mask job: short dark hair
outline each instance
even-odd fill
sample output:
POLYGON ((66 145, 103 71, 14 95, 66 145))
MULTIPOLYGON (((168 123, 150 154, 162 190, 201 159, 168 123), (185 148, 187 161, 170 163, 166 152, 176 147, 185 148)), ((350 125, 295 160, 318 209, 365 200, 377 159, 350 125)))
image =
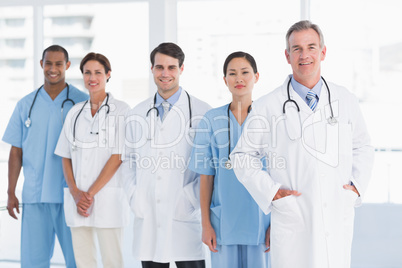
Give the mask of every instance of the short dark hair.
POLYGON ((175 44, 170 42, 165 42, 167 43, 162 43, 157 46, 151 53, 150 56, 150 60, 153 68, 155 60, 155 56, 158 52, 159 53, 178 59, 179 63, 179 67, 181 67, 183 63, 185 58, 185 54, 179 46, 175 44))
POLYGON ((226 59, 223 66, 223 72, 225 77, 227 73, 227 71, 228 65, 232 59, 237 58, 245 58, 250 64, 253 69, 253 71, 256 75, 257 71, 258 73, 257 66, 255 59, 249 54, 245 52, 239 51, 238 51, 230 54, 226 59))
POLYGON ((44 60, 46 52, 62 52, 64 55, 66 63, 69 61, 69 57, 68 53, 66 49, 59 45, 51 45, 43 51, 42 57, 42 61, 44 60))
MULTIPOLYGON (((106 74, 113 69, 111 69, 111 65, 107 57, 99 53, 90 52, 81 60, 80 67, 81 73, 83 73, 83 68, 85 64, 89 61, 93 60, 98 62, 102 65, 104 66, 105 72, 106 74)), ((109 79, 106 81, 109 81, 110 77, 109 79)))

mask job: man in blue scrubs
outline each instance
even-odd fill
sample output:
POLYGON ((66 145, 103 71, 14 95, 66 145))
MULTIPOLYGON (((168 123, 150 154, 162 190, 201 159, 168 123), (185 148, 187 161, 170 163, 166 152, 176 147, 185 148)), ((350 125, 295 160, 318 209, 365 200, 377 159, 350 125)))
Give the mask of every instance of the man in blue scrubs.
POLYGON ((67 267, 76 267, 74 257, 71 239, 70 229, 66 226, 63 207, 63 188, 67 187, 63 175, 61 158, 53 153, 60 134, 65 116, 73 104, 87 99, 87 95, 74 87, 65 83, 65 72, 71 64, 69 60, 67 51, 61 46, 53 45, 44 50, 40 63, 44 73, 44 85, 27 95, 18 102, 11 117, 3 137, 3 141, 11 145, 9 160, 8 187, 8 201, 7 208, 10 216, 17 219, 15 212, 19 213, 19 201, 15 193, 18 179, 22 166, 25 180, 23 185, 22 200, 21 261, 21 267, 38 268, 49 267, 53 252, 56 233, 62 249, 67 267))

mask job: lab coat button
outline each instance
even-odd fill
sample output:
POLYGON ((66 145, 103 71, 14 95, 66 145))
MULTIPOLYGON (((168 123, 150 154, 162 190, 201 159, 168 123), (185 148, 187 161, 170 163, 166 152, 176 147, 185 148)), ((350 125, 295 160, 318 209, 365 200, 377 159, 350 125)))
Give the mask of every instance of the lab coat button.
POLYGON ((329 235, 329 232, 326 232, 325 235, 327 237, 329 237, 330 233, 329 235))
POLYGON ((104 138, 102 142, 105 144, 106 144, 107 140, 105 139, 104 138))
POLYGON ((159 153, 159 156, 163 156, 163 152, 161 150, 159 153))
POLYGON ((160 199, 158 199, 157 201, 158 205, 160 203, 160 199))
POLYGON ((327 203, 323 203, 323 208, 327 208, 327 203))
POLYGON ((158 176, 157 179, 160 180, 162 179, 161 176, 158 176))

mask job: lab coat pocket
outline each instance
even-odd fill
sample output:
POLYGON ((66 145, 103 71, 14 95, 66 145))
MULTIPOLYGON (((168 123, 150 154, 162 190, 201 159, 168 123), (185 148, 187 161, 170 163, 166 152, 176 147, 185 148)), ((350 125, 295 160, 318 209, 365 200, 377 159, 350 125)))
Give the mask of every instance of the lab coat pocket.
POLYGON ((344 219, 345 225, 352 226, 353 226, 354 221, 355 209, 356 199, 357 201, 358 196, 354 191, 350 190, 343 189, 344 209, 344 219))
POLYGON ((94 200, 94 205, 93 212, 95 220, 95 226, 101 228, 119 228, 127 225, 128 221, 128 201, 125 194, 123 189, 119 187, 104 187, 95 195, 94 200))
POLYGON ((301 212, 296 196, 291 195, 274 201, 273 200, 272 205, 271 220, 272 226, 271 233, 290 234, 303 231, 305 227, 304 221, 301 212))
POLYGON ((138 188, 136 188, 131 199, 130 203, 131 209, 136 217, 139 218, 144 218, 144 208, 146 200, 145 197, 145 192, 143 189, 142 191, 138 188))
POLYGON ((76 205, 73 197, 70 192, 68 187, 66 188, 64 188, 64 208, 65 218, 67 226, 71 227, 75 227, 75 223, 74 219, 78 216, 76 205))
POLYGON ((339 123, 339 158, 340 170, 344 172, 343 174, 340 174, 341 177, 346 178, 350 178, 352 171, 353 158, 352 133, 352 128, 351 124, 345 123, 339 123))
POLYGON ((174 214, 174 219, 180 221, 189 221, 194 220, 194 215, 196 211, 196 210, 190 201, 187 197, 185 191, 182 189, 179 194, 177 199, 174 214))
POLYGON ((349 255, 350 254, 353 237, 354 224, 355 208, 355 204, 358 197, 356 193, 351 190, 342 189, 343 191, 343 205, 344 213, 343 212, 344 219, 343 224, 344 222, 343 228, 343 232, 345 244, 345 253, 346 251, 349 255))
POLYGON ((108 126, 108 128, 104 128, 104 125, 99 132, 99 147, 105 147, 108 149, 113 153, 114 153, 116 149, 118 149, 117 145, 116 144, 117 137, 116 136, 116 130, 114 126, 108 126))

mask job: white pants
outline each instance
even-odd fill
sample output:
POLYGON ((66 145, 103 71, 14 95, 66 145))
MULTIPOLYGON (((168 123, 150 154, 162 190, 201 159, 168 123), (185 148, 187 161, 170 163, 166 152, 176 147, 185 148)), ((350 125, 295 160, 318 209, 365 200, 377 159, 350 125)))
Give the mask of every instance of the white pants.
POLYGON ((96 235, 99 243, 99 247, 102 259, 103 267, 106 268, 124 268, 122 250, 122 246, 123 228, 106 228, 84 227, 71 227, 71 231, 73 244, 74 253, 76 264, 78 268, 97 268, 97 251, 95 241, 95 235, 96 235))

